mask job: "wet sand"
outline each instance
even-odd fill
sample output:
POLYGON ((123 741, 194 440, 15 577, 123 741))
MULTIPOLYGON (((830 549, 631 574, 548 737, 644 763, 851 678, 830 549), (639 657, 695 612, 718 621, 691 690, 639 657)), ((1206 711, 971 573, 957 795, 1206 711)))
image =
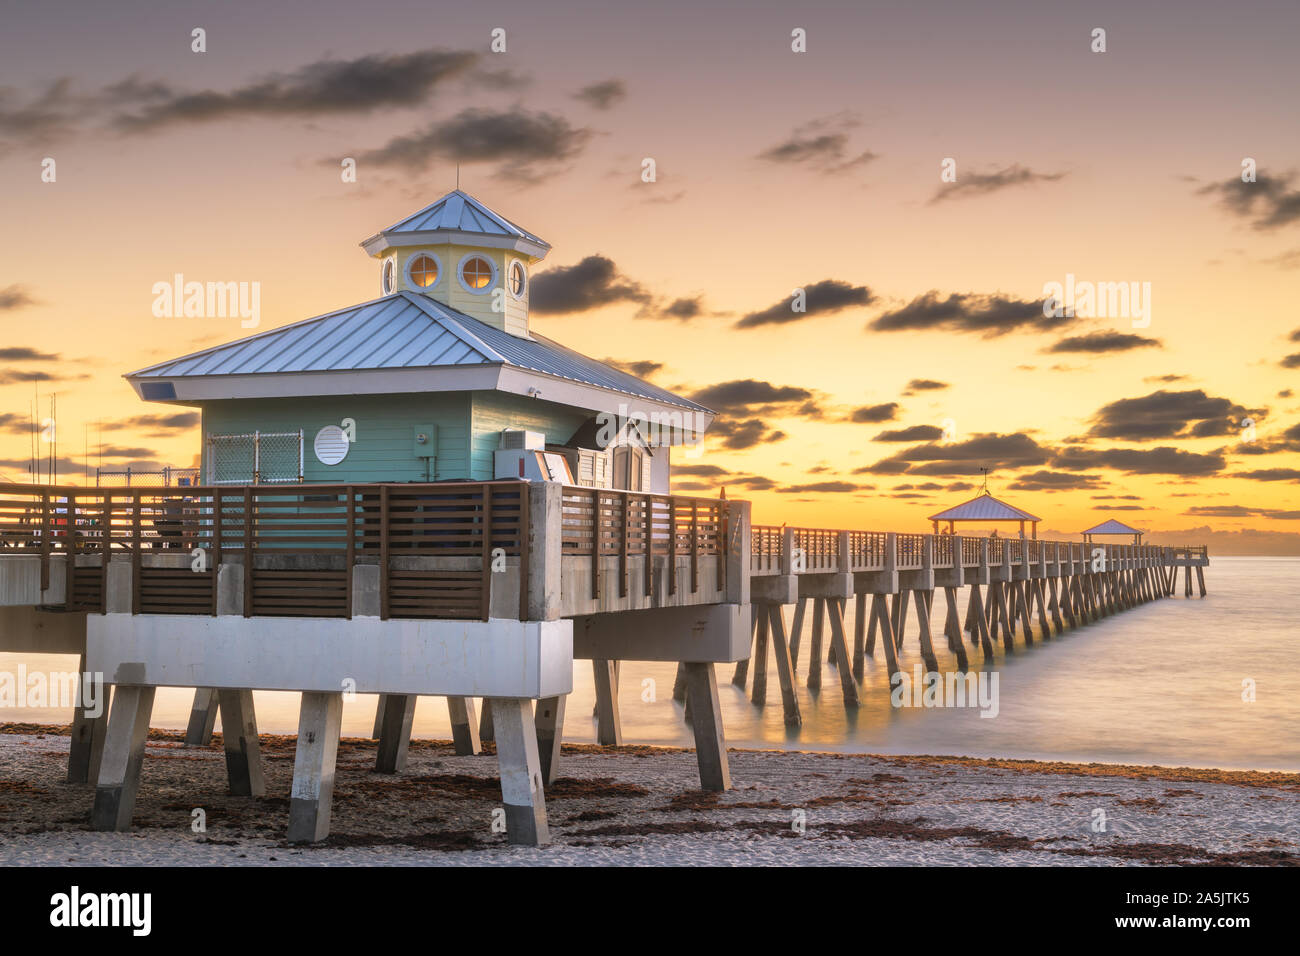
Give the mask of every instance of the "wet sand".
POLYGON ((492 822, 501 798, 491 751, 476 757, 456 757, 448 741, 416 740, 405 772, 395 776, 374 773, 375 742, 348 738, 340 745, 331 838, 316 847, 291 846, 285 842, 295 739, 287 736, 261 736, 268 796, 260 799, 229 797, 219 736, 209 748, 185 748, 178 732, 151 731, 132 832, 96 834, 88 825, 93 788, 65 784, 68 731, 58 726, 0 724, 0 865, 157 865, 655 865, 1300 865, 1300 774, 945 757, 731 750, 732 790, 721 794, 699 791, 693 752, 677 748, 570 746, 564 748, 559 780, 546 793, 553 845, 538 849, 509 847, 492 822), (203 809, 207 832, 193 832, 194 809, 203 809))

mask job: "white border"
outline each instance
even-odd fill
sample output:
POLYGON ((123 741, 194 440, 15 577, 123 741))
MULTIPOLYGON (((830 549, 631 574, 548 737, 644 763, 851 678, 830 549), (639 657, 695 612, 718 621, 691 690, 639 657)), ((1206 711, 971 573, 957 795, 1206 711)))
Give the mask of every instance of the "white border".
POLYGON ((395 287, 397 283, 396 260, 396 255, 391 255, 383 259, 381 266, 381 296, 385 296, 390 295, 397 291, 395 287), (385 270, 391 265, 393 273, 393 282, 394 288, 384 288, 384 276, 385 270))
POLYGON ((492 291, 496 286, 499 279, 499 266, 494 260, 479 251, 464 254, 455 268, 457 279, 462 288, 467 292, 474 295, 485 295, 492 291), (483 289, 475 289, 467 285, 463 278, 463 268, 469 259, 476 257, 482 259, 490 265, 492 273, 489 283, 483 289))
POLYGON ((511 259, 507 266, 506 286, 512 298, 518 301, 524 301, 528 292, 529 280, 528 270, 526 264, 520 259, 511 259), (515 293, 512 273, 517 265, 523 272, 524 279, 522 292, 515 293))
POLYGON ((438 288, 443 281, 445 273, 444 265, 440 257, 433 251, 419 248, 408 256, 403 267, 403 275, 406 289, 413 292, 428 292, 438 288), (413 280, 410 272, 413 262, 422 255, 431 258, 437 266, 438 274, 436 281, 430 286, 419 286, 413 280))

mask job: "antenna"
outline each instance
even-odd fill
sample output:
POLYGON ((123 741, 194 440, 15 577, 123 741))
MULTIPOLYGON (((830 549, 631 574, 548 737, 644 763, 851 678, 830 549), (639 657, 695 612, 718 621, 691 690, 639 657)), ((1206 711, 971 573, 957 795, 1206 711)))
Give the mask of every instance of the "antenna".
POLYGON ((460 188, 460 165, 461 164, 457 163, 456 168, 456 189, 459 190, 460 188))
POLYGON ((981 467, 980 470, 983 476, 983 481, 981 490, 981 494, 988 495, 988 478, 989 468, 985 467, 981 467))

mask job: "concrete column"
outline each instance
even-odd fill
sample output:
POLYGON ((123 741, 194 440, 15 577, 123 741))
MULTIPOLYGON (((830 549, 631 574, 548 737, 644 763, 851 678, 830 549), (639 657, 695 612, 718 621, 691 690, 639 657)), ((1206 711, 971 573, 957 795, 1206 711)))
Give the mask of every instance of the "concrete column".
POLYGON ((251 689, 219 689, 219 703, 230 793, 237 796, 261 797, 265 795, 265 787, 252 693, 251 689))
POLYGON ((531 701, 517 698, 501 698, 493 700, 499 771, 504 807, 507 838, 510 844, 535 846, 548 844, 550 840, 545 808, 544 787, 531 701))
POLYGON ((206 747, 211 741, 219 708, 217 691, 213 688, 196 688, 186 732, 185 746, 206 747))
POLYGON ((383 694, 379 694, 377 704, 375 719, 371 738, 377 740, 381 738, 383 720, 386 704, 387 695, 383 694))
POLYGON ((107 733, 104 742, 92 814, 92 829, 99 831, 124 831, 130 828, 143 760, 148 729, 156 688, 136 685, 118 685, 115 690, 107 733))
POLYGON ((562 735, 567 695, 539 699, 536 704, 534 724, 536 731, 540 765, 543 782, 548 786, 554 783, 558 775, 562 735))
POLYGON ((714 669, 712 662, 687 662, 688 697, 690 701, 698 764, 702 789, 718 791, 730 789, 729 767, 714 669))
POLYGON ((300 708, 300 717, 294 768, 287 839, 291 843, 307 843, 322 840, 329 834, 337 754, 340 737, 343 701, 341 693, 303 693, 300 708))
POLYGON ((78 689, 72 726, 67 775, 67 782, 71 784, 86 784, 95 782, 98 778, 105 738, 109 720, 109 708, 110 686, 100 681, 95 689, 99 696, 96 706, 99 711, 98 716, 90 716, 85 705, 88 679, 84 652, 80 655, 78 678, 78 689))
POLYGON ((461 756, 478 755, 481 751, 481 742, 473 698, 463 697, 448 697, 447 702, 452 730, 455 753, 461 756))
POLYGON ((406 766, 412 725, 417 699, 416 695, 381 695, 381 707, 377 721, 380 725, 375 772, 384 773, 400 773, 406 766))
POLYGON ((482 698, 480 703, 479 726, 479 736, 481 742, 494 742, 494 727, 491 698, 482 698))
POLYGON ((529 514, 531 542, 528 573, 528 616, 530 620, 558 620, 561 616, 561 545, 563 529, 562 518, 563 486, 554 482, 535 481, 529 483, 529 514))
POLYGON ((593 660, 597 714, 597 739, 599 744, 606 746, 618 746, 622 744, 620 719, 617 696, 617 685, 616 662, 607 660, 593 660))

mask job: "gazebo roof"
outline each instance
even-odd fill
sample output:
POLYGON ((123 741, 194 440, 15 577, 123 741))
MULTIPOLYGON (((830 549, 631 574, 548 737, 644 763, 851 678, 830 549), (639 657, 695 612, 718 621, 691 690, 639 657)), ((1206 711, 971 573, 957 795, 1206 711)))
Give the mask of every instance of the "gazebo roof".
POLYGON ((1097 525, 1082 532, 1084 534, 1123 534, 1127 535, 1142 534, 1143 532, 1115 519, 1109 519, 1097 525))
POLYGON ((930 521, 959 521, 963 520, 982 521, 1013 520, 1018 521, 1040 521, 1039 517, 1015 507, 985 492, 975 498, 929 517, 930 521))

